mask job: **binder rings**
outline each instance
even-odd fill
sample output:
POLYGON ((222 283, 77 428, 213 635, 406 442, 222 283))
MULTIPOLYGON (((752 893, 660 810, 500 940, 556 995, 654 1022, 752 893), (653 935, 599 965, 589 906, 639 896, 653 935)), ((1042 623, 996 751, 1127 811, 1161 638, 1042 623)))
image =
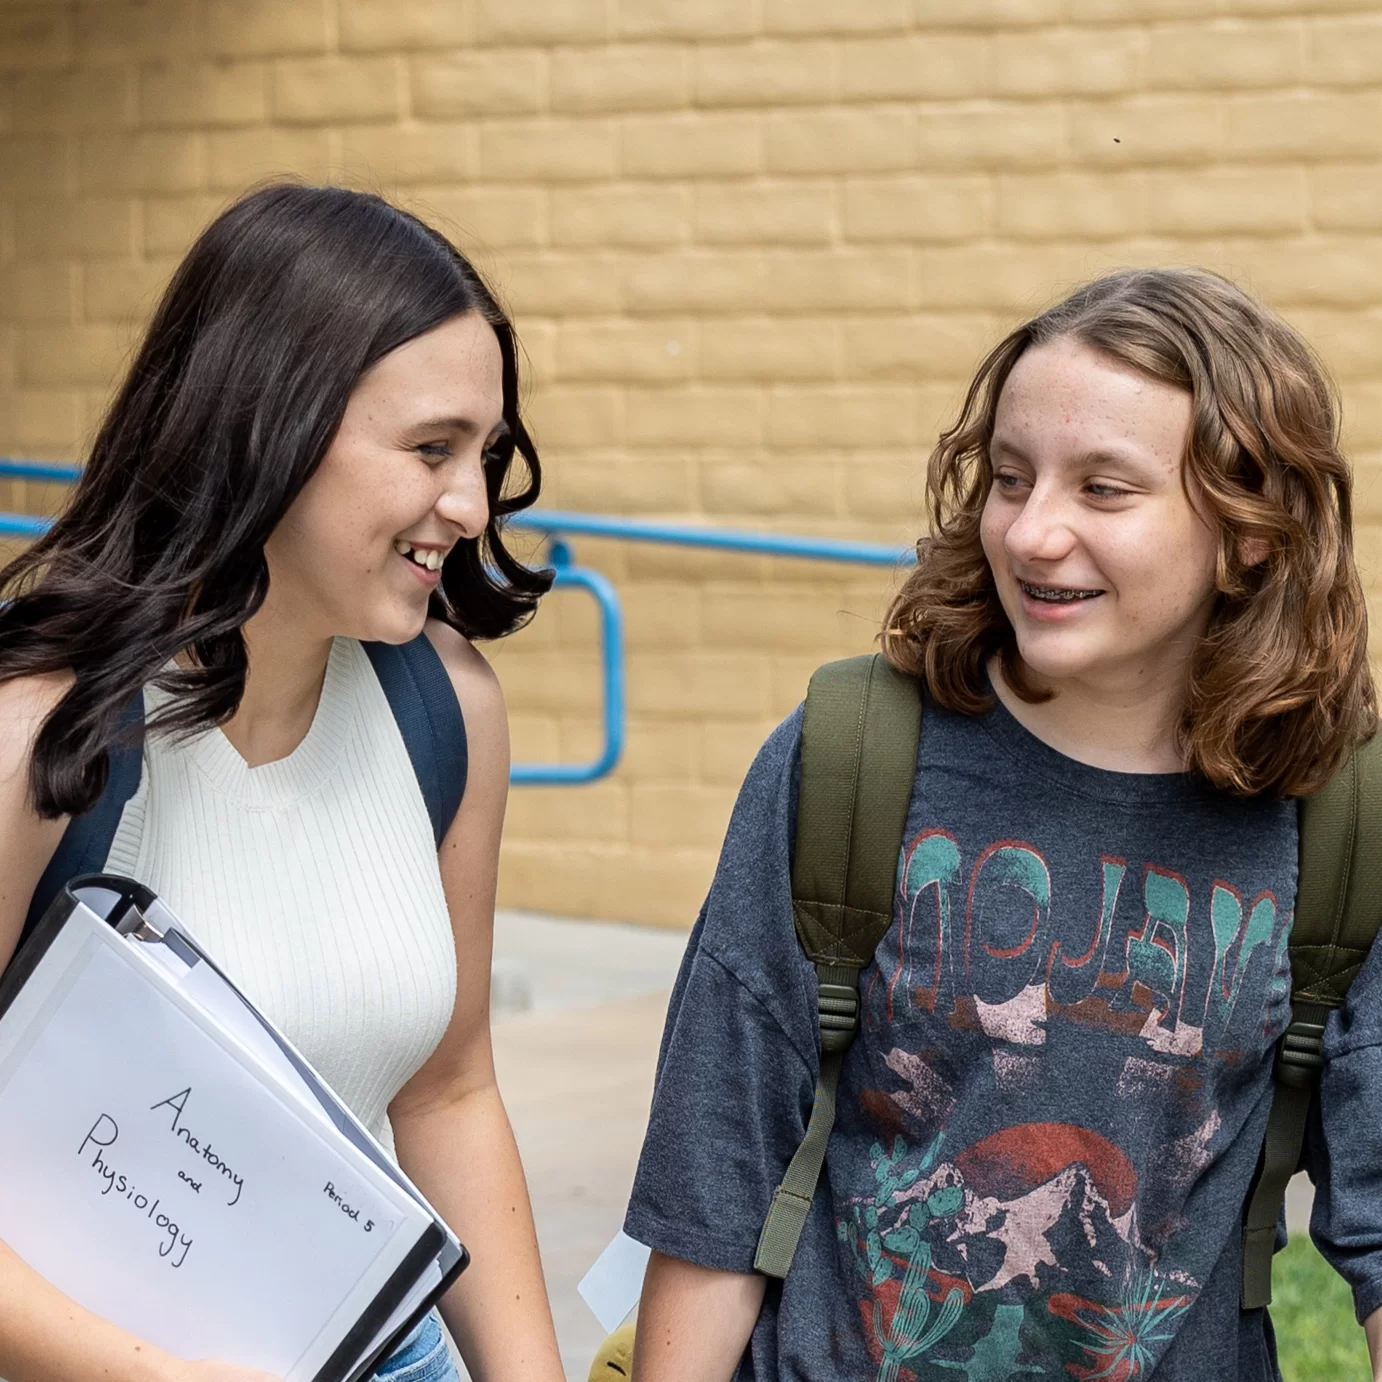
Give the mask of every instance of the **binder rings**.
POLYGON ((130 879, 102 875, 76 879, 62 891, 0 979, 0 1240, 78 1303, 183 1358, 222 1358, 262 1369, 292 1382, 359 1382, 401 1341, 467 1264, 465 1249, 377 1143, 293 1048, 226 978, 185 927, 152 892, 130 879))

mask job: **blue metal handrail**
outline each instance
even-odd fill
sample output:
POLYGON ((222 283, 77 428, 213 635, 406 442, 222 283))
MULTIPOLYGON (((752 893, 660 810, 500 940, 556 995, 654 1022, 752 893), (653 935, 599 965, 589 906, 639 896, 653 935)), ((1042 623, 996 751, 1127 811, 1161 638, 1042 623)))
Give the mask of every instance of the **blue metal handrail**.
MULTIPOLYGON (((75 465, 0 458, 0 478, 9 478, 66 484, 75 482, 81 474, 81 467, 75 465)), ((0 537, 34 538, 43 534, 49 525, 48 520, 28 515, 0 512, 0 537)))
MULTIPOLYGON (((880 544, 645 521, 576 512, 535 509, 510 516, 509 525, 539 533, 546 539, 546 561, 555 569, 554 589, 583 589, 595 600, 600 613, 603 674, 603 748, 596 758, 584 764, 514 764, 511 770, 511 782, 522 785, 575 785, 594 781, 612 772, 621 758, 626 736, 625 656, 622 608, 615 588, 601 573, 575 565, 567 537, 582 536, 799 559, 894 567, 916 560, 914 551, 880 544)), ((0 458, 0 477, 71 484, 82 474, 79 466, 0 458)), ((35 537, 47 530, 50 521, 27 515, 0 513, 0 536, 35 537)))
POLYGON ((12 478, 61 483, 73 483, 81 476, 82 467, 70 464, 41 462, 0 458, 0 478, 12 478))
POLYGON ((531 509, 510 516, 507 524, 551 535, 579 535, 765 555, 858 564, 893 566, 916 559, 913 550, 872 543, 650 522, 577 512, 531 509))
POLYGON ((0 513, 0 537, 12 537, 31 538, 40 536, 46 531, 49 525, 47 520, 26 515, 9 513, 0 513))
POLYGON ((555 540, 548 543, 547 558, 555 573, 554 588, 583 588, 593 596, 600 611, 604 693, 603 700, 604 746, 597 758, 587 764, 514 764, 511 768, 511 781, 517 785, 579 785, 597 780, 613 772, 622 754, 626 731, 625 663, 622 607, 612 584, 599 572, 574 565, 569 548, 563 541, 555 540))

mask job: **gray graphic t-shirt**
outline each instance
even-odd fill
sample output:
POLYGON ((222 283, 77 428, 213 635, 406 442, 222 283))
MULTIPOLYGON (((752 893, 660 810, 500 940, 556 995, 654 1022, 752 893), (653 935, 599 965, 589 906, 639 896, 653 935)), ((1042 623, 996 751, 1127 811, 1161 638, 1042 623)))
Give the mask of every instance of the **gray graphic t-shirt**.
MULTIPOLYGON (((1294 802, 1230 799, 1186 775, 1131 775, 1082 766, 1042 744, 1001 708, 966 718, 928 706, 898 877, 894 921, 861 979, 863 1026, 846 1059, 827 1165, 788 1281, 769 1290, 739 1379, 896 1382, 990 1382, 1027 1376, 1113 1382, 1276 1377, 1264 1312, 1239 1311, 1240 1221, 1270 1106, 1272 1047, 1289 1022, 1288 936, 1296 884, 1297 828, 1294 802)), ((789 886, 800 715, 775 732, 749 773, 671 1002, 649 1128, 626 1224, 630 1235, 669 1255, 722 1269, 748 1272, 772 1193, 803 1133, 818 1067, 814 973, 794 938, 789 886)), ((1311 1147, 1346 1142, 1317 1201, 1315 1231, 1354 1284, 1361 1317, 1382 1303, 1382 1206, 1378 1196, 1382 1029, 1375 953, 1354 989, 1363 998, 1330 1024, 1333 1061, 1311 1147)))

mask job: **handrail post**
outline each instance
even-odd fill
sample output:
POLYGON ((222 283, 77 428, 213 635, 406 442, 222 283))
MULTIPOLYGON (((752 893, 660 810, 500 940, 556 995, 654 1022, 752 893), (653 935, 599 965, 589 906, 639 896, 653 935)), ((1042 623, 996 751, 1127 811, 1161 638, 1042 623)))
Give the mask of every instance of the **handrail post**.
POLYGON ((588 764, 515 764, 511 769, 511 782, 516 785, 572 785, 596 781, 612 772, 622 756, 626 727, 625 661, 622 607, 614 587, 600 572, 576 566, 570 545, 560 538, 550 537, 546 547, 546 561, 554 570, 553 589, 582 588, 593 596, 600 612, 603 673, 603 711, 604 743, 601 755, 588 764))

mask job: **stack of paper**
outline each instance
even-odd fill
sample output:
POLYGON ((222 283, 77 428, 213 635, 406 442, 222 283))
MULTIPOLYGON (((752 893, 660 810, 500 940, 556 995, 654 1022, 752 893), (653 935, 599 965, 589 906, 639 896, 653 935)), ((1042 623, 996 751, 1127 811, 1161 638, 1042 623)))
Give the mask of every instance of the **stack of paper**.
POLYGON ((389 1157, 292 1048, 226 979, 183 926, 149 891, 128 880, 101 876, 72 883, 0 980, 0 1237, 36 1270, 82 1305, 185 1359, 220 1358, 263 1369, 292 1382, 349 1382, 364 1376, 465 1265, 465 1251, 389 1157))

